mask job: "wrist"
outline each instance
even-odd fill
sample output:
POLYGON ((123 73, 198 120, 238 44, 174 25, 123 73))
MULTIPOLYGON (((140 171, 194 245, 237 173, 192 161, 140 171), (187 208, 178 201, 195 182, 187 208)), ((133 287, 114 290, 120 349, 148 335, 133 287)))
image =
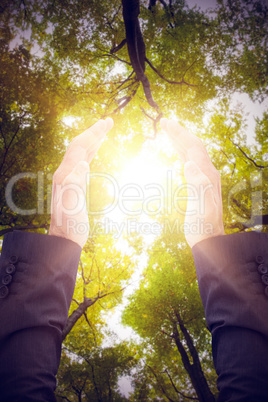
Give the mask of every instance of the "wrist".
POLYGON ((213 225, 206 223, 201 222, 201 228, 198 228, 198 224, 192 225, 193 226, 191 232, 188 234, 186 234, 186 240, 189 246, 192 248, 197 244, 203 241, 203 240, 207 240, 216 237, 225 235, 223 224, 220 227, 219 225, 216 229, 213 225), (195 229, 193 228, 197 228, 197 230, 195 229))

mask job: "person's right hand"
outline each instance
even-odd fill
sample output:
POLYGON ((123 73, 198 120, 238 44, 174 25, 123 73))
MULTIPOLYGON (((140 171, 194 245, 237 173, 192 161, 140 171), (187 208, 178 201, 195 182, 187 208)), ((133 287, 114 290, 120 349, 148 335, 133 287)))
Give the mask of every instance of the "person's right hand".
POLYGON ((206 150, 201 140, 197 137, 189 132, 175 121, 162 118, 160 123, 162 128, 168 133, 181 159, 185 164, 184 169, 185 178, 188 186, 188 190, 191 194, 187 201, 187 211, 185 217, 185 234, 188 244, 192 247, 199 242, 214 236, 224 235, 224 229, 222 215, 222 204, 220 175, 212 163, 206 150))
POLYGON ((89 223, 86 205, 86 188, 87 176, 89 172, 89 164, 100 147, 104 138, 107 133, 113 126, 113 121, 111 117, 104 120, 100 120, 89 128, 84 132, 73 139, 67 150, 62 162, 56 171, 53 177, 52 206, 50 230, 48 234, 65 238, 76 242, 79 246, 83 247, 87 240, 89 233, 89 223))

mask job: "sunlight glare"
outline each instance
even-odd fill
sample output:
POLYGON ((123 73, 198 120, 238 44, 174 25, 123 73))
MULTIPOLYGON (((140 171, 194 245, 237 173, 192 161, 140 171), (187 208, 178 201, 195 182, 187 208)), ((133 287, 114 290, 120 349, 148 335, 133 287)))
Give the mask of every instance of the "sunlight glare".
POLYGON ((121 184, 134 183, 141 185, 141 186, 150 183, 162 183, 165 177, 167 170, 171 168, 169 167, 161 161, 160 152, 165 153, 169 158, 174 153, 174 149, 167 135, 159 134, 155 140, 148 139, 143 145, 142 149, 138 155, 131 160, 126 162, 118 178, 121 184))
POLYGON ((79 117, 69 116, 65 116, 67 117, 62 118, 62 122, 67 126, 72 127, 77 120, 81 120, 80 119, 79 117))
MULTIPOLYGON (((113 228, 113 232, 116 239, 118 248, 128 253, 129 251, 123 236, 137 230, 141 235, 144 227, 143 238, 146 244, 152 243, 157 235, 161 233, 161 227, 156 225, 152 231, 144 229, 153 227, 155 220, 155 215, 162 213, 166 206, 166 197, 170 197, 171 187, 178 184, 181 179, 180 177, 182 165, 176 156, 170 140, 167 135, 160 134, 155 140, 149 139, 145 141, 139 154, 133 158, 125 161, 121 170, 113 176, 116 181, 118 189, 118 196, 115 207, 103 217, 103 221, 108 223, 109 228, 113 228), (175 160, 172 164, 166 156, 175 156, 175 160)), ((110 195, 114 198, 114 191, 113 186, 108 186, 107 189, 110 195)))

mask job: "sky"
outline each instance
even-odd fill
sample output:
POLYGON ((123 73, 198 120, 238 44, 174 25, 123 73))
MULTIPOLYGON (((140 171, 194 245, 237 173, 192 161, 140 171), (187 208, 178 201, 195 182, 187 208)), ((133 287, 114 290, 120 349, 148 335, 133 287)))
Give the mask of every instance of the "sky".
MULTIPOLYGON (((261 105, 257 102, 252 102, 247 94, 235 94, 232 100, 233 106, 237 103, 241 103, 243 105, 245 113, 248 113, 248 125, 247 134, 248 144, 254 143, 254 139, 255 118, 257 117, 261 118, 263 113, 268 107, 268 100, 264 101, 261 105)), ((110 324, 112 330, 116 332, 121 339, 128 339, 131 334, 131 330, 124 328, 120 325, 121 308, 116 310, 114 314, 109 315, 108 323, 110 324)), ((204 10, 215 7, 217 3, 216 0, 186 0, 190 8, 196 6, 204 10)), ((127 396, 131 389, 130 382, 130 378, 122 378, 119 383, 121 391, 127 396)), ((146 264, 146 260, 144 260, 139 262, 141 263, 137 270, 141 271, 146 264)), ((65 122, 68 124, 72 124, 71 120, 65 122)), ((137 281, 138 283, 138 276, 137 281)))
POLYGON ((216 0, 198 0, 200 1, 194 0, 187 0, 187 3, 189 6, 190 7, 198 6, 199 7, 203 10, 213 7, 217 4, 216 0))

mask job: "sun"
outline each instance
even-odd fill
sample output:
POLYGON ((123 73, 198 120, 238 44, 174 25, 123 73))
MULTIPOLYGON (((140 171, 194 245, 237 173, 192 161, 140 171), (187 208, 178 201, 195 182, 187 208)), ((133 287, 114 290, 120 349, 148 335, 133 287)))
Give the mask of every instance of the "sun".
POLYGON ((166 211, 167 197, 170 197, 175 182, 178 183, 178 163, 171 165, 164 160, 161 156, 164 151, 168 156, 174 153, 172 145, 167 137, 163 135, 155 140, 146 140, 139 154, 133 158, 125 162, 118 173, 114 177, 117 189, 116 193, 117 199, 115 200, 115 196, 114 186, 110 187, 111 191, 110 195, 116 202, 114 204, 114 208, 105 215, 104 219, 109 219, 118 233, 120 228, 129 228, 128 223, 132 221, 132 228, 136 228, 138 232, 142 227, 142 223, 152 224, 157 214, 166 211))
MULTIPOLYGON (((171 168, 161 160, 161 153, 171 156, 175 152, 172 145, 167 135, 162 133, 158 135, 156 139, 148 139, 145 141, 139 154, 130 160, 126 161, 118 175, 118 180, 124 184, 133 182, 139 185, 145 185, 151 183, 162 183, 166 175, 166 171, 171 168)), ((175 168, 178 168, 177 164, 175 168)))

